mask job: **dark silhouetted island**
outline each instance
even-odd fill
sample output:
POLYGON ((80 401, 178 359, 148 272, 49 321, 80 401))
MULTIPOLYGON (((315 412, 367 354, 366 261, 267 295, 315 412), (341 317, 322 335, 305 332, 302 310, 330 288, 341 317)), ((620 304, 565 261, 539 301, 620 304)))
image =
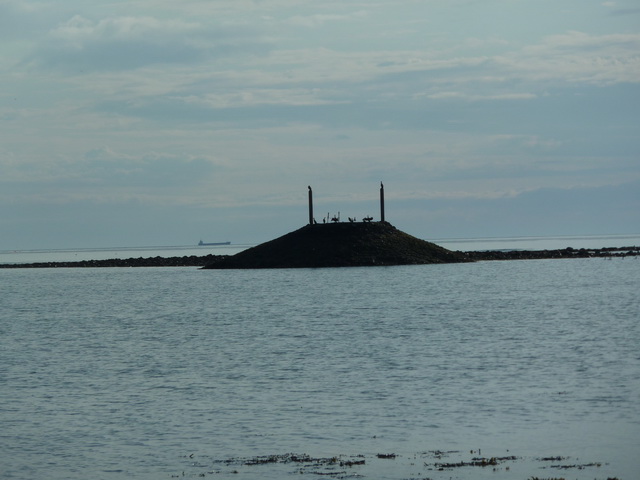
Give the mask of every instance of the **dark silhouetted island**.
POLYGON ((636 247, 589 249, 573 249, 530 251, 519 250, 507 251, 451 251, 428 241, 419 239, 397 229, 385 220, 384 185, 380 182, 380 221, 372 223, 373 217, 367 215, 361 223, 350 217, 348 223, 340 221, 340 214, 325 217, 322 224, 317 223, 314 216, 312 187, 308 185, 309 223, 302 228, 270 241, 245 250, 232 256, 225 255, 189 256, 164 258, 160 257, 98 260, 90 260, 75 262, 49 262, 25 264, 0 264, 0 268, 64 268, 87 267, 146 267, 193 266, 207 269, 319 268, 373 266, 417 265, 499 260, 545 259, 636 256, 640 254, 640 249, 636 247))
POLYGON ((206 265, 204 269, 249 269, 272 268, 311 268, 406 265, 467 262, 474 260, 460 252, 453 252, 437 245, 417 238, 399 230, 387 222, 351 222, 345 223, 310 224, 283 236, 243 251, 232 256, 224 257, 206 265))
MULTIPOLYGON (((277 268, 263 266, 259 267, 237 266, 231 266, 231 258, 235 263, 235 256, 209 254, 205 256, 159 257, 118 259, 48 262, 0 264, 0 269, 39 268, 84 268, 127 267, 181 267, 218 268, 277 268)), ((574 249, 570 247, 563 249, 547 250, 469 251, 465 252, 442 250, 455 255, 458 259, 453 261, 465 261, 528 260, 582 258, 603 258, 608 259, 615 258, 636 257, 640 255, 640 246, 627 246, 625 247, 589 248, 574 249), (461 256, 465 260, 459 260, 461 256)), ((367 265, 392 265, 391 263, 370 263, 367 265)), ((431 263, 446 263, 451 261, 445 259, 444 261, 428 262, 431 263)), ((429 244, 441 249, 437 245, 429 244)), ((401 263, 392 263, 397 266, 401 263)), ((355 267, 359 264, 351 264, 355 267)), ((266 249, 261 252, 266 253, 266 249)))

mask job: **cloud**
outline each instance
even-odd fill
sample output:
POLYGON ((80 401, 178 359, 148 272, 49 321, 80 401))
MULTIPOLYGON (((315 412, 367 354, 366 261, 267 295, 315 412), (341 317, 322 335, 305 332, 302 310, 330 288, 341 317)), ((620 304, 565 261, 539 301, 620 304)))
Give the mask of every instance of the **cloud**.
POLYGON ((509 93, 490 95, 476 95, 459 92, 452 92, 444 91, 424 96, 430 99, 457 99, 470 101, 474 102, 483 101, 506 100, 528 100, 535 99, 537 95, 530 93, 509 93))
POLYGON ((311 28, 323 26, 326 22, 342 22, 351 21, 355 19, 366 17, 366 12, 362 11, 357 11, 347 14, 322 14, 300 15, 293 16, 287 19, 285 23, 299 27, 307 27, 311 28))
POLYGON ((258 89, 247 89, 240 92, 229 92, 221 94, 207 94, 202 97, 196 96, 184 97, 182 100, 187 104, 201 105, 212 109, 263 106, 268 105, 291 106, 302 106, 325 105, 344 103, 339 101, 323 98, 324 91, 320 89, 305 89, 299 88, 277 89, 258 89))
POLYGON ((483 236, 539 236, 542 231, 546 235, 636 234, 640 208, 639 181, 593 187, 579 186, 570 188, 554 187, 533 188, 515 194, 434 196, 425 200, 387 202, 388 210, 395 209, 388 215, 393 223, 421 238, 483 236))
POLYGON ((139 155, 127 154, 115 151, 108 147, 100 147, 86 152, 83 159, 57 158, 46 163, 18 162, 7 151, 3 156, 4 177, 1 182, 5 201, 22 201, 37 202, 42 201, 60 203, 89 199, 119 203, 124 199, 134 199, 164 203, 174 203, 179 196, 188 202, 192 193, 200 192, 200 187, 207 184, 223 167, 212 159, 198 156, 148 152, 139 155))
POLYGON ((139 156, 128 155, 116 152, 107 147, 103 147, 89 151, 85 155, 85 161, 76 165, 84 180, 99 186, 138 187, 151 187, 155 188, 178 187, 189 185, 197 185, 214 171, 214 166, 209 160, 202 158, 184 157, 153 152, 149 152, 139 156))
POLYGON ((268 44, 259 38, 257 33, 242 27, 207 26, 197 22, 181 20, 162 20, 152 17, 112 17, 95 21, 76 15, 51 31, 47 42, 38 48, 32 58, 37 65, 72 71, 123 71, 158 64, 191 64, 209 59, 249 53, 256 54, 265 54, 269 48, 268 44))
POLYGON ((617 9, 610 12, 614 15, 635 15, 640 14, 640 8, 629 8, 625 9, 617 9))
POLYGON ((591 35, 581 32, 573 31, 563 34, 548 36, 541 43, 523 48, 522 51, 494 58, 496 65, 502 67, 526 80, 534 81, 561 80, 565 82, 601 85, 610 85, 618 83, 640 83, 640 57, 637 53, 640 49, 640 34, 625 34, 591 35))
POLYGON ((9 1, 0 1, 0 38, 23 38, 31 34, 36 25, 35 19, 33 15, 35 8, 25 2, 9 1))
POLYGON ((78 14, 65 23, 59 26, 51 32, 51 38, 63 41, 80 48, 83 44, 98 41, 118 40, 123 41, 138 41, 142 39, 154 41, 159 41, 162 35, 190 34, 201 29, 198 24, 177 20, 161 21, 152 17, 123 17, 109 18, 94 22, 79 15, 78 14))
POLYGON ((374 195, 364 184, 390 183, 389 195, 415 199, 450 197, 504 197, 537 188, 611 184, 638 177, 637 154, 639 150, 637 104, 640 75, 640 37, 631 17, 613 16, 633 4, 622 1, 591 5, 565 4, 562 16, 548 16, 549 9, 536 2, 484 2, 425 0, 320 3, 307 0, 146 0, 106 2, 39 0, 0 0, 0 34, 3 40, 0 67, 4 104, 0 109, 0 194, 5 202, 84 201, 118 203, 125 199, 155 205, 206 205, 210 208, 303 203, 307 183, 338 203, 346 195, 374 195), (565 31, 568 17, 574 31, 565 31))

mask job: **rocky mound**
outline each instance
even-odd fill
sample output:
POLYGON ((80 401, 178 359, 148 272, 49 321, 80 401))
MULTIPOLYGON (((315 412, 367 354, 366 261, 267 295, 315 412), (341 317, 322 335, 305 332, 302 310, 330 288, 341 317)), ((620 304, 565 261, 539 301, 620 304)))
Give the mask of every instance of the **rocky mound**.
POLYGON ((471 260, 459 252, 453 252, 434 244, 414 237, 397 229, 387 222, 361 223, 353 223, 311 224, 273 240, 243 251, 235 255, 218 259, 203 268, 210 269, 296 268, 342 267, 355 266, 380 266, 463 262, 471 260))

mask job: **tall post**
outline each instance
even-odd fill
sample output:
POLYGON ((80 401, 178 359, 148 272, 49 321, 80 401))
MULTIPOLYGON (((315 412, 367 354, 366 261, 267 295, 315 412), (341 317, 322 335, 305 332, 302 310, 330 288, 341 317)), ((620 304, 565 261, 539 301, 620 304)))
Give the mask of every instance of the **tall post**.
POLYGON ((380 188, 380 204, 381 218, 381 222, 384 222, 385 220, 384 198, 384 187, 382 182, 381 181, 380 188))
POLYGON ((313 210, 313 205, 312 190, 310 186, 308 186, 308 193, 309 213, 309 225, 313 225, 314 223, 313 210))

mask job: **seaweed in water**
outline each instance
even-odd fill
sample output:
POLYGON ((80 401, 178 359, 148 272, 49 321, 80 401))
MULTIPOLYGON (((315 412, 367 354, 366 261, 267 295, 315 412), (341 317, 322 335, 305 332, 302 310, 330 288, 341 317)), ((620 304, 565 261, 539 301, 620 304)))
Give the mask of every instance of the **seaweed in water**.
MULTIPOLYGON (((428 463, 424 462, 422 466, 428 470, 451 470, 456 468, 469 467, 491 468, 495 471, 502 469, 507 471, 511 468, 507 462, 516 462, 524 458, 513 456, 472 457, 462 460, 460 451, 448 451, 435 450, 422 452, 413 456, 413 460, 394 453, 379 453, 371 456, 342 454, 331 457, 313 457, 309 455, 292 453, 247 457, 235 457, 224 459, 209 459, 215 465, 224 465, 230 469, 227 473, 239 474, 242 467, 255 473, 255 468, 281 465, 292 469, 290 473, 315 475, 321 477, 339 479, 367 477, 371 472, 371 467, 375 468, 376 462, 384 463, 388 460, 396 460, 399 469, 407 468, 406 462, 413 466, 418 455, 438 460, 444 457, 455 456, 457 461, 428 463)), ((530 458, 542 462, 552 462, 540 467, 544 469, 552 468, 565 470, 574 469, 582 470, 591 467, 599 467, 606 464, 595 462, 579 464, 562 464, 556 462, 567 461, 570 457, 551 456, 530 458)), ((201 471, 186 476, 205 477, 211 475, 218 475, 225 472, 210 466, 195 458, 195 454, 189 454, 182 457, 188 462, 190 468, 196 468, 201 471)), ((527 480, 565 480, 564 477, 544 477, 530 476, 527 480)), ((185 471, 180 474, 170 476, 174 478, 185 477, 185 471)), ((608 477, 607 480, 618 480, 618 477, 608 477)), ((480 453, 479 449, 470 453, 480 453)))
POLYGON ((563 469, 577 469, 581 470, 588 467, 599 467, 603 464, 599 462, 584 464, 576 465, 578 464, 566 465, 551 465, 550 468, 563 469))
POLYGON ((394 459, 396 458, 396 454, 393 453, 389 454, 383 454, 379 453, 378 455, 377 453, 377 458, 384 459, 394 459))
POLYGON ((518 458, 514 456, 509 456, 507 457, 498 457, 484 458, 474 457, 470 462, 466 462, 462 461, 454 463, 435 463, 434 466, 436 469, 440 471, 463 467, 479 467, 496 466, 503 462, 508 461, 513 461, 518 458))

